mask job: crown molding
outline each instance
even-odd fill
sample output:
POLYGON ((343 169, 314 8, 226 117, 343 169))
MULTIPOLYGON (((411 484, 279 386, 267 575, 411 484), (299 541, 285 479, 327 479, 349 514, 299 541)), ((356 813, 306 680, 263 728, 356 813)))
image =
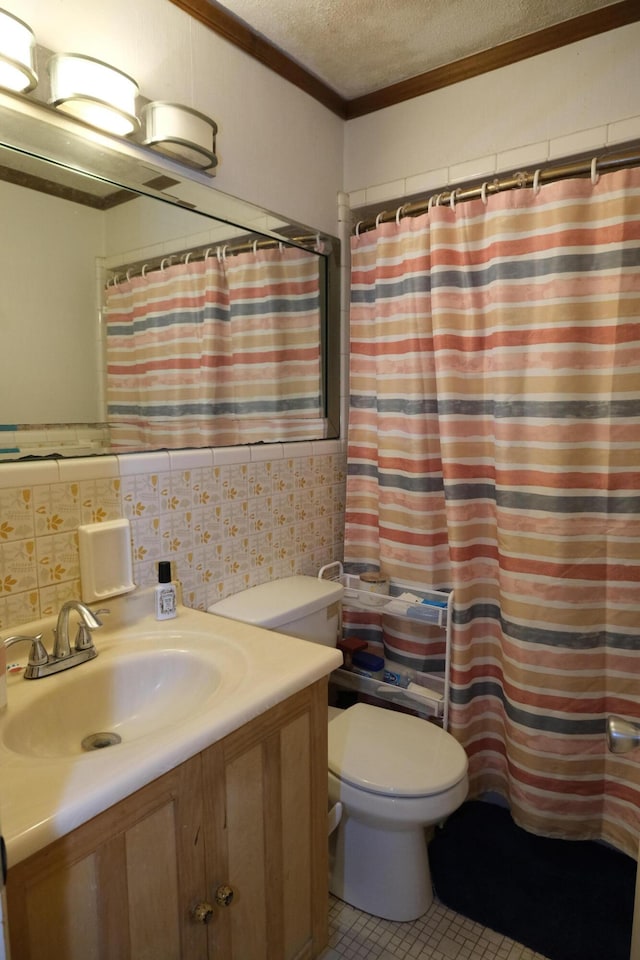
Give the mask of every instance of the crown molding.
POLYGON ((623 0, 615 4, 563 22, 443 66, 355 99, 346 102, 346 115, 348 119, 364 115, 521 61, 640 20, 640 3, 636 0, 623 0))
POLYGON ((347 101, 331 88, 287 56, 261 36, 212 0, 172 0, 170 1, 219 35, 311 96, 345 120, 347 101))
POLYGON ((350 119, 368 114, 459 82, 640 20, 640 3, 636 0, 624 0, 505 43, 357 98, 346 99, 290 58, 213 0, 170 0, 177 6, 222 37, 308 94, 343 119, 350 119))

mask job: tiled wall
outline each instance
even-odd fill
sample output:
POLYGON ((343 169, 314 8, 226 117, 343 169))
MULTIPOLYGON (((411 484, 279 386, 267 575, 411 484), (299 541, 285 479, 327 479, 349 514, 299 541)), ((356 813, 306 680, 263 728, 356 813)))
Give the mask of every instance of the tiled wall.
POLYGON ((79 562, 77 529, 80 524, 127 517, 131 524, 134 581, 141 587, 156 583, 158 559, 170 559, 174 577, 182 581, 185 604, 202 609, 212 602, 245 587, 295 573, 316 574, 321 565, 343 557, 345 451, 339 440, 309 443, 182 451, 8 464, 0 466, 0 629, 7 630, 34 619, 55 613, 66 599, 80 596, 79 562))
POLYGON ((490 180, 496 176, 520 170, 526 170, 531 173, 539 166, 587 152, 593 151, 594 155, 622 151, 628 146, 635 146, 640 140, 640 116, 634 116, 597 127, 576 131, 564 136, 534 143, 529 143, 503 151, 466 160, 436 169, 428 169, 424 172, 351 191, 349 195, 349 202, 352 209, 378 204, 401 199, 421 195, 428 197, 439 190, 445 190, 453 186, 475 182, 483 178, 490 180))

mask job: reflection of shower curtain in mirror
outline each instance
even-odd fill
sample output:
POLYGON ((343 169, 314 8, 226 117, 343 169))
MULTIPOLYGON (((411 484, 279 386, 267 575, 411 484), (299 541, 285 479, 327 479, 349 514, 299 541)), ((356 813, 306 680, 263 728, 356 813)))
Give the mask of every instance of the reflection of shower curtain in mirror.
POLYGON ((114 451, 251 443, 264 440, 267 427, 269 440, 293 440, 308 436, 311 426, 322 436, 323 418, 319 316, 319 280, 317 258, 295 248, 275 248, 220 258, 212 257, 171 266, 107 286, 105 294, 108 417, 114 451))

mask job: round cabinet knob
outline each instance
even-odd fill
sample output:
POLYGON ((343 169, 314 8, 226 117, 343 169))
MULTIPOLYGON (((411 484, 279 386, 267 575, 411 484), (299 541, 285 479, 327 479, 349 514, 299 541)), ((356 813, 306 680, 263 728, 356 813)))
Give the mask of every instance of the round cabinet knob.
POLYGON ((214 908, 210 903, 203 901, 196 904, 192 909, 191 913, 193 919, 197 922, 205 924, 209 923, 214 913, 214 908))
POLYGON ((218 906, 225 907, 230 905, 234 896, 234 891, 229 885, 223 884, 216 889, 215 899, 218 906))

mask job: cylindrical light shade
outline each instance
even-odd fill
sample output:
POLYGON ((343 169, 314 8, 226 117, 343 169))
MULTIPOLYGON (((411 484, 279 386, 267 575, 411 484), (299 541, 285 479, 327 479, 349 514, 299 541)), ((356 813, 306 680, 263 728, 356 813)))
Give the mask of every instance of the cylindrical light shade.
POLYGON ((97 128, 123 137, 139 129, 140 124, 135 112, 135 103, 139 88, 132 78, 113 67, 96 59, 76 54, 55 54, 48 63, 51 83, 51 96, 49 102, 61 110, 97 128))
POLYGON ((16 92, 28 92, 34 89, 37 84, 37 76, 35 70, 35 36, 28 25, 3 9, 0 9, 0 87, 16 92))
POLYGON ((142 111, 145 124, 144 143, 151 146, 176 159, 182 160, 201 169, 209 169, 218 165, 215 153, 215 137, 217 130, 216 123, 202 113, 182 105, 160 101, 155 101, 146 105, 142 111))

